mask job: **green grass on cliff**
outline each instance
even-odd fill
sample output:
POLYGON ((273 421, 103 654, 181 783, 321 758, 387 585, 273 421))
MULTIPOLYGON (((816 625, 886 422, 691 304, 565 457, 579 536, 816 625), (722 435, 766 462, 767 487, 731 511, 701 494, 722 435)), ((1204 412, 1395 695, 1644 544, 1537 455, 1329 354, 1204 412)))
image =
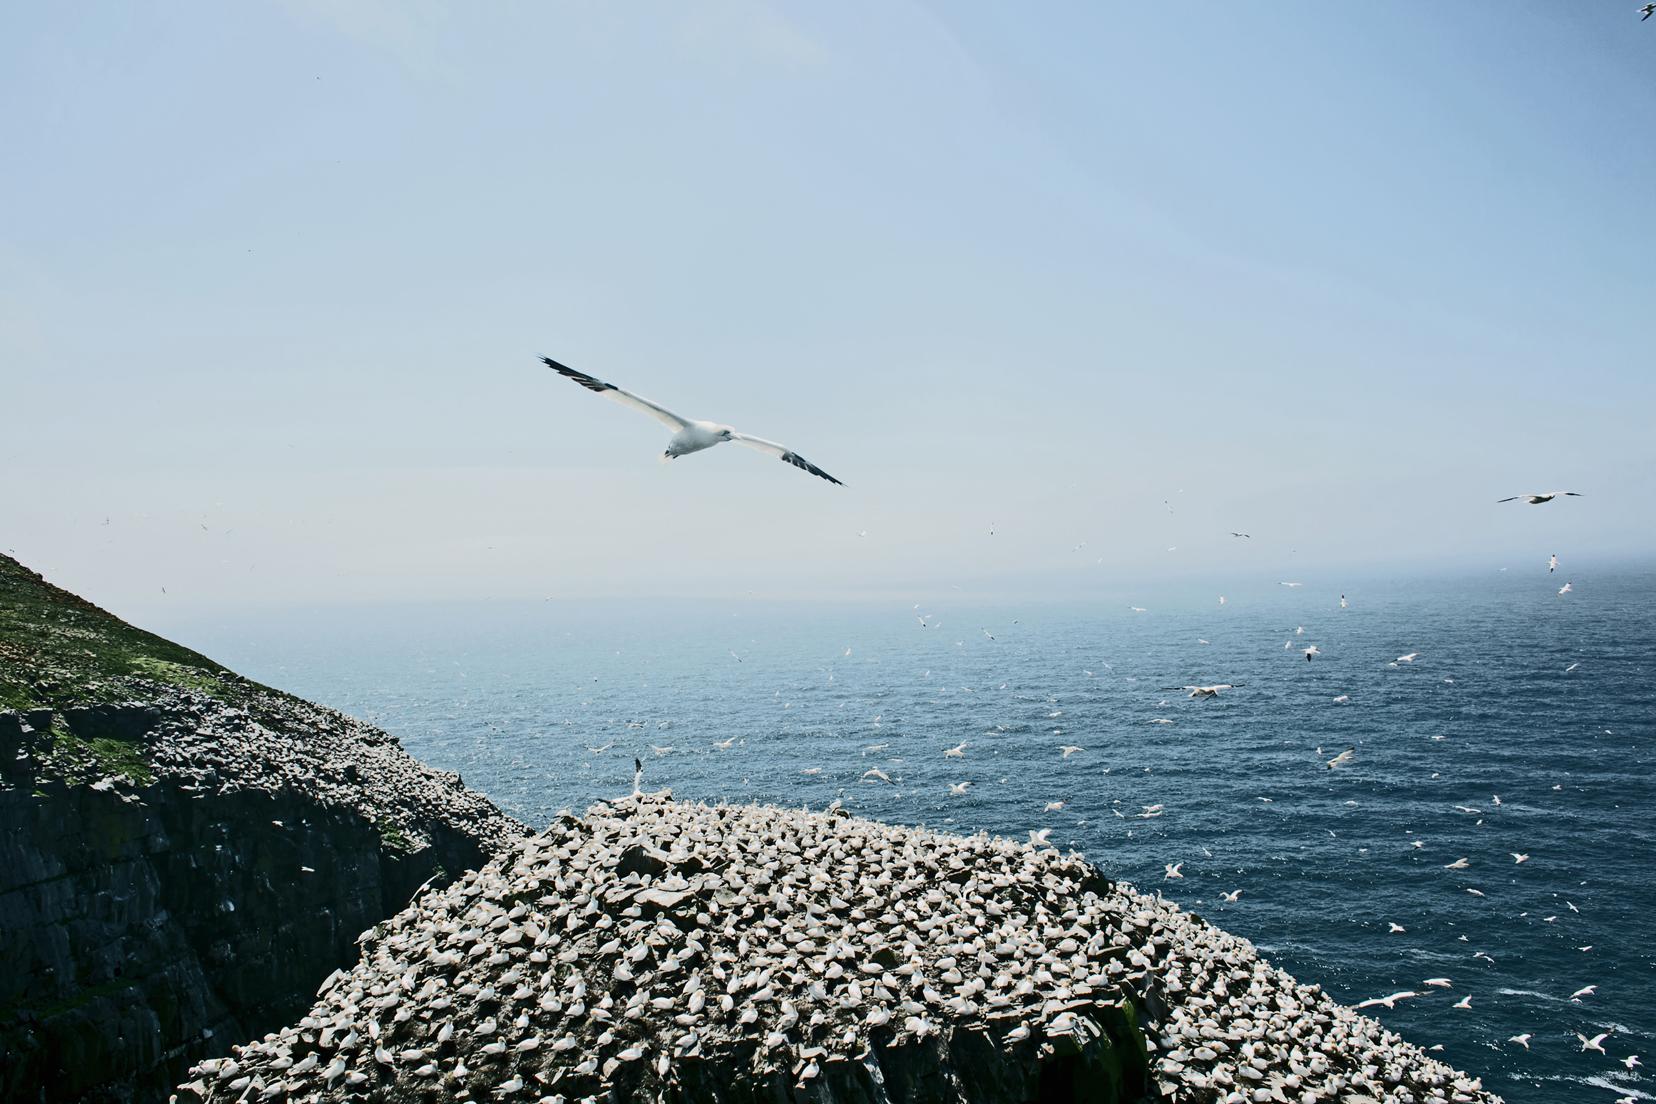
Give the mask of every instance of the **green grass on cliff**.
POLYGON ((222 700, 239 702, 258 687, 200 654, 132 626, 91 603, 53 585, 9 557, 0 554, 0 710, 60 709, 65 707, 151 697, 156 685, 205 694, 222 700))

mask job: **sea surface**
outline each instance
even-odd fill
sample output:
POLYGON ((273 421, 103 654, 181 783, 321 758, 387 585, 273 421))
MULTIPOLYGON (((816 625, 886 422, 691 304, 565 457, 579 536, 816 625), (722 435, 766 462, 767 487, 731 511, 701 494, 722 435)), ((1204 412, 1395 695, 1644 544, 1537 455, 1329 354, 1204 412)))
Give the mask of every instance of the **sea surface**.
POLYGON ((1656 574, 1630 572, 1563 585, 1543 568, 1453 579, 1240 588, 1222 605, 1204 588, 1128 604, 996 603, 961 594, 844 604, 561 601, 220 613, 157 627, 251 676, 387 727, 418 757, 453 770, 530 825, 630 789, 637 755, 647 788, 669 787, 681 798, 823 806, 838 798, 858 814, 961 831, 1016 835, 1050 827, 1052 843, 1078 849, 1106 871, 1251 939, 1272 961, 1349 1003, 1410 989, 1425 994, 1370 1013, 1514 1101, 1605 1101, 1656 1097, 1656 1076, 1622 1061, 1646 1053, 1656 1069, 1656 687, 1656 574), (1215 700, 1192 700, 1173 686, 1234 682, 1215 700), (1604 1055, 1584 1051, 1577 1034, 1609 1032, 1604 1055))

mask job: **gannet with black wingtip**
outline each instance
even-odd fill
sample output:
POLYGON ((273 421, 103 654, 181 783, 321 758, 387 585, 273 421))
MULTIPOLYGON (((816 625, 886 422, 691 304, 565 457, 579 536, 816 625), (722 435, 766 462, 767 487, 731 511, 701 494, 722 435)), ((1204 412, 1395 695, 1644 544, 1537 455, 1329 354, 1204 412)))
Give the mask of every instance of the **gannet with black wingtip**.
POLYGON ((1217 697, 1221 691, 1237 688, 1243 684, 1215 684, 1206 686, 1191 685, 1161 688, 1165 691, 1180 690, 1188 692, 1188 697, 1206 699, 1217 697))
POLYGON ((592 391, 634 409, 651 415, 674 431, 663 454, 663 460, 671 460, 727 442, 736 443, 776 457, 791 465, 837 485, 843 485, 840 481, 781 444, 738 432, 730 426, 708 421, 685 418, 653 402, 543 356, 542 361, 553 370, 592 391))
POLYGON ((1521 494, 1500 499, 1496 503, 1504 503, 1522 499, 1528 504, 1534 505, 1547 503, 1558 497, 1565 496, 1581 497, 1580 492, 1558 491, 1521 494))

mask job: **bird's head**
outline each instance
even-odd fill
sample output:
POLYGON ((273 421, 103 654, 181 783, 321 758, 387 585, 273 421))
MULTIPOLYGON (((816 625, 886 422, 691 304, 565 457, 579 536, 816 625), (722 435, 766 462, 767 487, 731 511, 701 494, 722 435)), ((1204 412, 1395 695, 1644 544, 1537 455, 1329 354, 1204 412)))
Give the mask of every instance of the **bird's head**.
POLYGON ((719 439, 723 441, 728 441, 732 440, 734 432, 733 428, 729 427, 719 427, 716 432, 719 439))

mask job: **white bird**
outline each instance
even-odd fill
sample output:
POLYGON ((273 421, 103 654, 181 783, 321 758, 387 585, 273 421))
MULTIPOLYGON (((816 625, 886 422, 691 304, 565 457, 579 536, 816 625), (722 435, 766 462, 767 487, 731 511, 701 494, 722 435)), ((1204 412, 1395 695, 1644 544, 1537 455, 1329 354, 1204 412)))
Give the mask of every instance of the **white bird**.
POLYGON ((1302 650, 1308 662, 1312 660, 1315 655, 1321 654, 1319 649, 1315 644, 1302 650))
POLYGON ((1282 582, 1278 585, 1289 588, 1298 588, 1304 585, 1302 582, 1282 582))
POLYGON ((1561 596, 1573 591, 1573 583, 1567 582, 1556 592, 1561 596))
POLYGON ((1396 1002, 1402 1000, 1417 997, 1422 995, 1415 991, 1399 991, 1384 997, 1368 999, 1358 1003, 1355 1007, 1359 1009, 1381 1006, 1391 1009, 1395 1008, 1396 1002))
POLYGON ((1355 753, 1354 748, 1348 748, 1327 761, 1327 767, 1330 769, 1335 769, 1351 761, 1354 757, 1355 753))
POLYGON ((972 784, 969 780, 956 783, 950 783, 949 788, 951 795, 964 795, 972 784))
POLYGON ((1417 652, 1412 652, 1398 657, 1394 662, 1399 663, 1411 663, 1415 661, 1421 653, 1417 652))
POLYGON ((1561 496, 1570 496, 1581 497, 1580 492, 1552 491, 1551 492, 1522 494, 1497 500, 1498 504, 1521 499, 1532 505, 1543 504, 1561 496))
POLYGON ((1394 922, 1388 922, 1388 933, 1397 934, 1405 933, 1406 929, 1401 925, 1394 922))
POLYGON ((1581 1043, 1582 1051, 1592 1050, 1604 1054, 1603 1043, 1610 1033, 1604 1032, 1589 1038, 1577 1031, 1576 1036, 1581 1043))
POLYGON ((1557 554, 1551 554, 1548 563, 1548 568, 1549 574, 1552 574, 1555 570, 1558 564, 1558 558, 1557 554))
POLYGON ((1333 698, 1332 701, 1337 704, 1344 704, 1349 703, 1351 697, 1347 694, 1342 694, 1333 698))
POLYGON ((892 781, 889 775, 878 767, 871 768, 862 775, 862 781, 867 781, 876 780, 891 783, 892 781))
POLYGON ((1051 812, 1060 811, 1065 807, 1066 801, 1059 800, 1046 803, 1043 808, 1043 812, 1051 812))
POLYGON ((943 753, 945 757, 958 758, 963 758, 967 745, 967 741, 962 741, 954 747, 946 749, 943 753))
POLYGON ((1244 890, 1238 889, 1228 892, 1221 892, 1221 897, 1224 902, 1229 903, 1236 903, 1239 898, 1242 894, 1244 890))
POLYGON ((1164 864, 1164 879, 1182 879, 1183 877, 1181 870, 1183 863, 1174 863, 1164 864))
POLYGON ((1061 752, 1062 758, 1067 760, 1071 755, 1080 752, 1085 749, 1075 745, 1064 745, 1059 748, 1061 752))
POLYGON ((1470 1009, 1471 1005, 1471 995, 1466 995, 1459 1001, 1455 1003, 1452 1007, 1458 1009, 1470 1009))
POLYGON ((671 460, 727 442, 733 442, 779 458, 785 462, 837 485, 841 482, 779 443, 737 432, 733 427, 708 421, 688 419, 641 397, 559 363, 547 357, 541 357, 547 366, 591 391, 652 416, 674 431, 663 454, 663 460, 671 460))
POLYGON ((1343 609, 1348 608, 1348 603, 1345 595, 1341 594, 1339 602, 1340 606, 1343 609))
POLYGON ((1581 988, 1572 993, 1569 999, 1573 1001, 1578 1001, 1581 997, 1594 995, 1596 991, 1596 984, 1592 984, 1581 988))
POLYGON ((1523 1033, 1509 1037, 1509 1042, 1517 1043, 1526 1049, 1529 1049, 1529 1040, 1533 1037, 1531 1033, 1523 1033))
POLYGON ((1452 982, 1450 978, 1443 977, 1426 978, 1423 984, 1428 986, 1442 988, 1452 988, 1452 982))
POLYGON ((1509 853, 1514 860, 1516 865, 1528 861, 1530 856, 1526 853, 1509 853))
POLYGON ((1191 685, 1160 688, 1164 691, 1181 690, 1188 692, 1188 697, 1194 699, 1198 698, 1207 699, 1214 698, 1222 691, 1240 687, 1243 684, 1215 684, 1204 686, 1191 685))
POLYGON ((1050 827, 1036 831, 1032 829, 1029 833, 1029 837, 1031 845, 1036 846, 1049 846, 1049 837, 1052 830, 1050 827))
POLYGON ((1467 858, 1463 857, 1445 865, 1444 869, 1456 870, 1460 870, 1468 868, 1470 864, 1467 858))
POLYGON ((1623 1059, 1623 1064, 1628 1070, 1632 1070, 1642 1065, 1638 1054, 1632 1054, 1623 1059))

